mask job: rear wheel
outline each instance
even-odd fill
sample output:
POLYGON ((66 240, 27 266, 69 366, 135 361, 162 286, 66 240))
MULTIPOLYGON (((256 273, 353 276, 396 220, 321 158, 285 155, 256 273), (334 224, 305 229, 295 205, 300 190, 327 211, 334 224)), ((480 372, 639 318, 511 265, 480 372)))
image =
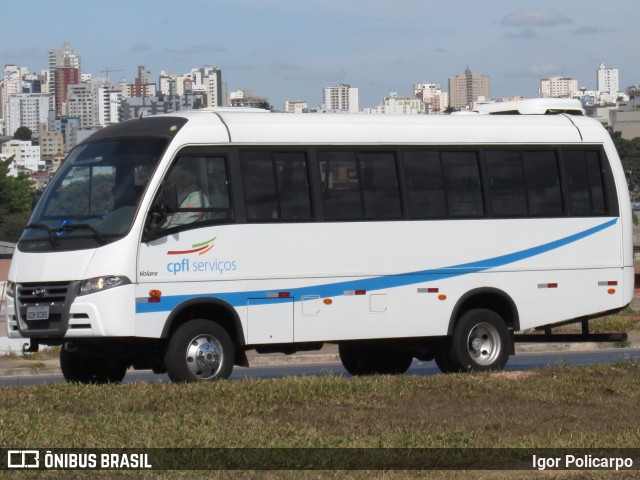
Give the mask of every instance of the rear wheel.
POLYGON ((454 330, 449 357, 453 367, 463 371, 479 371, 502 370, 508 361, 509 351, 509 339, 507 326, 503 319, 494 311, 486 309, 473 309, 462 315, 454 330))
POLYGON ((381 374, 395 375, 405 373, 409 368, 413 359, 412 355, 404 351, 375 346, 368 344, 347 343, 339 345, 339 352, 341 361, 345 369, 353 376, 381 374))
POLYGON ((173 382, 188 382, 225 379, 229 377, 233 368, 234 352, 234 346, 227 332, 217 323, 204 319, 190 320, 178 328, 170 339, 165 356, 165 364, 168 376, 173 382))
POLYGON ((112 360, 96 358, 77 352, 70 351, 62 347, 60 354, 60 364, 63 375, 67 382, 74 383, 96 384, 119 383, 124 379, 128 367, 124 363, 117 360, 112 360))

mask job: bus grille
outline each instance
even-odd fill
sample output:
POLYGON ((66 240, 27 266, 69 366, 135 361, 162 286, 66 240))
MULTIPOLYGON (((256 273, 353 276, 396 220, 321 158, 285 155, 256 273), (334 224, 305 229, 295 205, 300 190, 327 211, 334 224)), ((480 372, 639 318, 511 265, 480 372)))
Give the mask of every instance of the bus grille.
POLYGON ((54 282, 45 284, 34 283, 18 284, 17 291, 20 318, 27 331, 44 331, 59 330, 62 325, 63 316, 66 316, 68 309, 66 302, 70 282, 54 282), (31 307, 45 307, 49 307, 49 317, 45 320, 27 320, 27 309, 31 307))

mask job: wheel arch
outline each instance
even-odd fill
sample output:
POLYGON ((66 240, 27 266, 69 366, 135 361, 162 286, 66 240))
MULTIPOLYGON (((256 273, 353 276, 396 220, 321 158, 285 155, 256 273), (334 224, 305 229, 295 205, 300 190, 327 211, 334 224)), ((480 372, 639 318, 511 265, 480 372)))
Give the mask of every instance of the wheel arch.
POLYGON ((226 330, 232 340, 237 346, 242 347, 245 345, 245 338, 242 324, 236 310, 228 303, 222 300, 215 298, 193 298, 183 302, 173 309, 168 317, 162 332, 162 338, 168 339, 178 327, 190 320, 199 318, 214 321, 226 330))
POLYGON ((492 287, 482 287, 470 291, 464 294, 457 302, 452 312, 447 333, 450 337, 453 333, 456 323, 466 312, 475 308, 484 308, 489 309, 495 312, 503 318, 509 328, 517 332, 520 328, 519 313, 516 305, 512 298, 505 291, 492 287))

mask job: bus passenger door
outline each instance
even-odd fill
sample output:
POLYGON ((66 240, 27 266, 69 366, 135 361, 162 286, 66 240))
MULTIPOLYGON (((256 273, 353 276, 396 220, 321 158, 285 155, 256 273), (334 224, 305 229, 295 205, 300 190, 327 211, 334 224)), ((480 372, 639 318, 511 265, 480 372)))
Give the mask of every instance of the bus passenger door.
POLYGON ((289 343, 293 342, 293 321, 294 309, 293 298, 248 298, 247 315, 247 335, 249 344, 258 344, 289 343))

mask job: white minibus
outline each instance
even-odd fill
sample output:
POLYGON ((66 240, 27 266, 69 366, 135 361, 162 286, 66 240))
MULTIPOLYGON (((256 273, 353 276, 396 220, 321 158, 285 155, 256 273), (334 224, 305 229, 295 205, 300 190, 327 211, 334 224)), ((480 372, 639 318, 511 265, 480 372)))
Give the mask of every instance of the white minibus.
POLYGON ((30 339, 30 351, 41 345, 61 345, 61 370, 68 381, 90 383, 121 382, 128 368, 165 372, 178 382, 228 378, 234 365, 247 365, 246 351, 291 353, 337 343, 343 367, 353 375, 404 373, 414 359, 434 360, 443 372, 497 370, 505 366, 519 331, 583 321, 623 309, 633 296, 632 218, 625 176, 610 136, 597 121, 540 103, 524 115, 517 111, 431 116, 289 114, 223 109, 188 111, 132 120, 103 128, 73 149, 41 196, 18 244, 9 270, 7 321, 9 337, 30 339))

